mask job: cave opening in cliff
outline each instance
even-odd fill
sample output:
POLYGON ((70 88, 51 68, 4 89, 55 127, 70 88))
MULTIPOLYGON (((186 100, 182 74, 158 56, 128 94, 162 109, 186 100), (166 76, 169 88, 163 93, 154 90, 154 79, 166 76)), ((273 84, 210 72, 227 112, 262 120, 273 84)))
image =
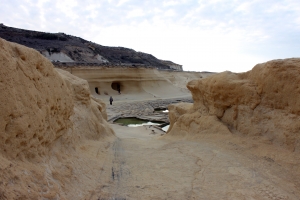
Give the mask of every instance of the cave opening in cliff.
POLYGON ((97 86, 96 88, 95 86, 95 92, 100 95, 100 93, 97 86))
POLYGON ((121 83, 119 82, 113 82, 111 85, 112 89, 118 91, 119 94, 121 94, 121 83))

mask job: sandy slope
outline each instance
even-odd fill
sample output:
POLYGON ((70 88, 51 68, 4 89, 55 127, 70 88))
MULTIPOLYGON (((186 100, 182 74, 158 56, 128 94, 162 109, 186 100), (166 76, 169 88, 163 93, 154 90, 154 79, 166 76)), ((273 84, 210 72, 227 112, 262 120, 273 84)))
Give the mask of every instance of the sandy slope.
POLYGON ((107 164, 107 168, 110 173, 106 175, 107 181, 104 185, 99 186, 99 190, 95 192, 91 199, 167 199, 264 199, 300 199, 299 180, 299 174, 292 170, 297 167, 295 159, 300 160, 281 149, 281 155, 271 154, 276 151, 272 146, 254 141, 250 141, 245 138, 230 136, 222 136, 214 133, 209 136, 203 137, 197 141, 165 139, 157 129, 143 127, 135 128, 129 128, 117 125, 112 125, 118 137, 111 145, 108 150, 111 157, 111 164, 107 164), (286 156, 285 161, 279 159, 275 156, 286 156), (262 149, 266 151, 266 155, 258 154, 262 149), (155 134, 152 134, 152 130, 155 130, 155 134))

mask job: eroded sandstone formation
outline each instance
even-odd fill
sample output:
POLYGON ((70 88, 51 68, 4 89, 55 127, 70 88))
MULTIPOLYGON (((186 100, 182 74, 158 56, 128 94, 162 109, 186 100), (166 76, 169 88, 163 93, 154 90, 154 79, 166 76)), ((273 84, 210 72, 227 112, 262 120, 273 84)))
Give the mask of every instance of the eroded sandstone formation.
POLYGON ((191 108, 187 107, 184 111, 178 114, 178 110, 182 108, 182 104, 169 106, 172 129, 169 129, 169 135, 181 135, 196 137, 202 134, 223 133, 221 134, 241 133, 245 135, 256 137, 260 137, 276 145, 282 146, 292 151, 300 151, 300 119, 299 115, 300 81, 300 59, 285 59, 283 60, 275 60, 256 65, 252 70, 245 73, 238 74, 229 72, 225 72, 202 79, 189 82, 187 86, 192 93, 194 102, 191 108))
POLYGON ((55 140, 67 132, 72 125, 69 118, 73 113, 74 103, 71 94, 62 78, 53 69, 52 64, 48 62, 35 51, 26 48, 22 46, 10 43, 0 40, 1 50, 0 58, 1 62, 1 118, 0 122, 1 126, 1 143, 0 147, 3 154, 11 158, 21 157, 32 158, 36 156, 41 156, 46 153, 50 144, 55 140))
POLYGON ((73 68, 69 67, 63 68, 65 70, 79 77, 88 81, 90 88, 91 94, 98 98, 107 102, 110 96, 113 96, 115 101, 133 100, 156 99, 165 98, 163 99, 169 98, 192 97, 189 91, 186 87, 186 85, 190 80, 197 79, 211 75, 213 73, 190 72, 186 72, 162 70, 146 68, 141 68, 119 67, 114 66, 108 67, 93 67, 79 66, 73 68), (121 96, 118 92, 118 86, 120 88, 121 96))
POLYGON ((86 176, 91 176, 92 171, 83 172, 84 166, 88 161, 90 167, 98 164, 93 164, 93 158, 80 158, 80 152, 77 147, 89 141, 97 141, 101 138, 109 138, 114 135, 106 120, 105 104, 99 100, 91 98, 87 81, 78 78, 62 70, 55 70, 51 62, 34 50, 23 46, 0 39, 0 88, 1 92, 0 99, 0 192, 0 199, 62 199, 72 197, 80 194, 84 196, 88 191, 80 191, 89 183, 75 182, 70 181, 80 177, 84 181, 86 176), (76 166, 81 166, 77 170, 76 166), (76 183, 76 187, 71 186, 76 183))

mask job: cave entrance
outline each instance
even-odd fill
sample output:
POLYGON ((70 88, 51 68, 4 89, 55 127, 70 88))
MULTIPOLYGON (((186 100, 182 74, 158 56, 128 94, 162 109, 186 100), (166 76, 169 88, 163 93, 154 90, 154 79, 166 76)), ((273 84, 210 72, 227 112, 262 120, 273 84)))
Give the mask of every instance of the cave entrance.
POLYGON ((95 91, 97 94, 101 94, 100 93, 98 89, 98 87, 95 87, 95 91))
POLYGON ((112 89, 118 91, 119 94, 121 94, 121 86, 120 82, 113 82, 111 85, 112 89))

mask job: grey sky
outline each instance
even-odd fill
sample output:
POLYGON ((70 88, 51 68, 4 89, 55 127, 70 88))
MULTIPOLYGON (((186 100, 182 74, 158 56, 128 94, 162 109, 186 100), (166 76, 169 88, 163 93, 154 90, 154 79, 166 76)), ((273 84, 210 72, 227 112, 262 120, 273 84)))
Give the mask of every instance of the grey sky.
POLYGON ((127 0, 87 0, 83 1, 69 0, 61 1, 51 0, 25 0, 21 1, 11 0, 0 0, 0 22, 13 27, 49 32, 62 32, 80 37, 106 46, 122 46, 151 54, 160 59, 170 60, 183 65, 184 70, 199 71, 223 71, 228 70, 238 72, 250 70, 257 63, 273 59, 292 57, 299 57, 300 43, 300 0, 294 0, 200 0, 196 1, 188 0, 155 0, 149 1, 127 0))

